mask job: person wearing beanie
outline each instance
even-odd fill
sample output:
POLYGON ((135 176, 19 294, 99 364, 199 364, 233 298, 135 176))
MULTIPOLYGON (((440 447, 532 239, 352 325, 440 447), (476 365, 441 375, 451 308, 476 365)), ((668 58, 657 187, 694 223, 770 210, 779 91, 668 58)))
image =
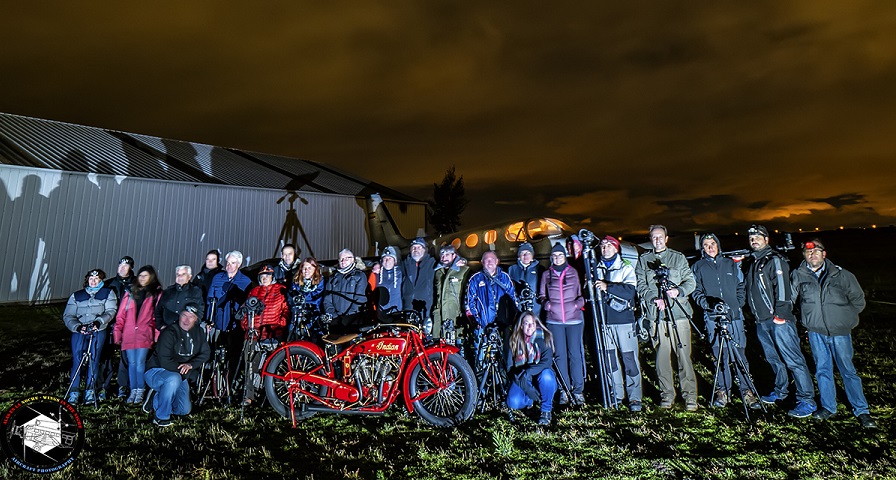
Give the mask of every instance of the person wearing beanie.
POLYGON ((803 261, 791 275, 793 288, 800 306, 801 321, 808 330, 808 338, 816 368, 815 374, 819 390, 821 407, 812 416, 818 420, 826 420, 837 414, 837 392, 833 369, 836 364, 853 413, 864 428, 877 428, 876 422, 870 414, 868 403, 863 392, 862 381, 858 375, 852 360, 853 350, 851 331, 858 325, 860 312, 866 307, 864 292, 853 274, 829 260, 824 245, 816 238, 803 244, 803 261))
POLYGON ((738 263, 721 255, 721 247, 717 236, 709 232, 701 236, 702 257, 691 266, 696 284, 692 297, 695 303, 703 310, 705 323, 714 358, 718 359, 719 370, 713 380, 714 388, 712 407, 723 407, 729 402, 732 380, 730 364, 743 365, 745 370, 735 367, 742 401, 751 409, 761 408, 758 397, 754 391, 749 388, 750 381, 749 366, 745 351, 747 340, 745 332, 743 309, 745 302, 745 279, 738 263), (728 344, 730 348, 721 351, 722 337, 718 328, 718 314, 714 311, 720 303, 728 306, 727 323, 727 331, 731 338, 728 344), (729 349, 734 351, 735 360, 729 356, 729 349))
MULTIPOLYGON (((116 375, 118 386, 118 397, 123 398, 127 395, 129 390, 128 368, 127 357, 118 355, 120 349, 112 343, 112 335, 107 335, 104 344, 99 352, 98 359, 99 367, 97 371, 97 394, 100 401, 105 400, 107 393, 110 389, 112 377, 116 375)), ((135 262, 131 256, 125 255, 120 258, 117 267, 117 275, 105 283, 106 287, 114 291, 120 305, 126 292, 130 291, 136 279, 134 272, 135 262)), ((115 327, 116 318, 113 318, 109 326, 110 331, 115 327)))
POLYGON ((403 276, 400 268, 398 265, 399 256, 396 248, 388 245, 383 251, 380 261, 380 268, 370 274, 370 284, 374 294, 375 303, 379 313, 386 314, 392 311, 399 311, 403 310, 401 288, 402 290, 403 276))
MULTIPOLYGON (((540 280, 545 268, 535 259, 533 246, 530 243, 526 242, 520 245, 518 249, 518 261, 508 268, 508 273, 513 281, 518 295, 528 288, 533 296, 537 294, 540 290, 540 280)), ((540 303, 533 301, 530 309, 537 318, 541 318, 541 312, 542 308, 540 303)))
POLYGON ((440 261, 434 272, 434 291, 432 315, 433 319, 432 337, 437 338, 443 338, 452 343, 462 347, 466 334, 464 322, 460 321, 464 314, 463 300, 469 273, 469 267, 459 262, 460 258, 452 245, 445 245, 440 250, 440 261), (453 331, 446 329, 446 326, 453 327, 453 331))
POLYGON ((769 244, 768 230, 763 225, 753 225, 748 231, 748 240, 752 250, 753 261, 748 272, 746 282, 746 293, 747 301, 756 321, 756 332, 766 360, 775 374, 774 390, 761 398, 763 403, 773 405, 784 400, 789 394, 789 370, 796 388, 796 407, 787 413, 795 418, 807 418, 816 411, 814 384, 804 356, 802 352, 794 314, 789 265, 786 257, 774 250, 769 244))
POLYGON ((692 339, 690 320, 693 312, 688 297, 695 289, 695 279, 685 256, 680 252, 667 248, 668 235, 665 226, 654 225, 649 228, 650 239, 654 248, 640 255, 635 270, 638 293, 649 322, 648 330, 656 352, 656 368, 661 399, 659 409, 672 409, 676 395, 672 357, 676 357, 678 380, 686 410, 692 412, 698 410, 697 382, 691 357, 692 339), (668 268, 668 285, 664 285, 656 275, 661 265, 668 268))
POLYGON ((629 402, 629 409, 633 412, 639 412, 642 408, 641 368, 639 358, 638 328, 633 308, 636 294, 636 279, 634 266, 620 255, 620 242, 615 237, 607 236, 599 242, 601 257, 596 263, 594 272, 595 286, 601 293, 602 303, 606 325, 604 332, 603 344, 607 347, 606 357, 611 359, 609 363, 613 380, 614 400, 621 403, 627 394, 629 402))
POLYGON ((570 387, 573 398, 569 399, 562 390, 558 401, 562 405, 572 401, 579 405, 584 404, 584 378, 585 370, 583 340, 584 332, 584 307, 585 303, 582 293, 580 278, 577 271, 567 261, 567 251, 559 241, 551 250, 551 266, 543 272, 540 284, 539 296, 545 313, 547 326, 554 338, 554 349, 557 359, 558 370, 563 379, 570 387))
POLYGON ((427 251, 426 241, 421 237, 417 237, 411 242, 409 254, 401 263, 403 279, 402 288, 402 304, 404 308, 411 309, 421 312, 424 320, 430 317, 433 301, 433 288, 434 272, 437 262, 427 251))

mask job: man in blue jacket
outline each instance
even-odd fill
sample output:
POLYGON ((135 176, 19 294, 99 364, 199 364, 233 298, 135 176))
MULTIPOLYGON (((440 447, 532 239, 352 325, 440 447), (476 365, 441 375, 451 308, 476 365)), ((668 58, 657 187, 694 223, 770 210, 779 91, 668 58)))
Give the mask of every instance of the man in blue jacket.
POLYGON ((852 273, 826 259, 826 249, 819 240, 815 239, 803 244, 804 261, 791 275, 794 296, 799 302, 802 323, 809 330, 808 337, 816 367, 816 378, 820 394, 821 406, 812 416, 819 420, 825 420, 833 416, 837 411, 836 387, 833 375, 833 365, 837 365, 847 397, 859 422, 866 428, 877 428, 876 422, 870 414, 867 401, 863 393, 862 382, 852 362, 853 352, 851 332, 858 324, 859 314, 865 307, 865 300, 863 291, 852 273))

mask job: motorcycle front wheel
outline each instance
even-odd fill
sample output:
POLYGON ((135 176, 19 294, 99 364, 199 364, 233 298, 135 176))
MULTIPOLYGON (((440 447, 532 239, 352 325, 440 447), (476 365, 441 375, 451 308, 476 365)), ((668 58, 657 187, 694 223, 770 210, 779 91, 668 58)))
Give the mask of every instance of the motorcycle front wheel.
MULTIPOLYGON (((291 382, 288 378, 298 372, 308 372, 322 364, 321 359, 313 352, 305 347, 297 346, 291 346, 276 352, 272 357, 266 370, 269 375, 265 375, 264 382, 266 396, 270 404, 279 415, 286 418, 292 418, 291 406, 294 413, 295 420, 301 420, 312 417, 315 412, 307 412, 302 410, 302 404, 314 402, 308 395, 297 392, 292 393, 292 399, 290 399, 290 386, 291 382)), ((310 391, 318 387, 306 381, 300 381, 300 387, 305 390, 310 391)))
POLYGON ((472 369, 464 358, 458 354, 450 354, 439 352, 430 354, 428 358, 433 367, 431 372, 427 372, 422 362, 416 364, 409 374, 409 394, 412 399, 417 398, 413 403, 414 411, 425 421, 437 427, 447 427, 456 425, 471 418, 476 406, 477 396, 477 383, 472 369))

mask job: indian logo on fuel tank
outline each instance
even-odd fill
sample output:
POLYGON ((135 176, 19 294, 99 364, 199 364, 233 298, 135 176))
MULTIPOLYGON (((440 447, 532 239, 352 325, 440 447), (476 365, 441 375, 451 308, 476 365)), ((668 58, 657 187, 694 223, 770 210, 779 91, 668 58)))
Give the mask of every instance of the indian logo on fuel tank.
POLYGON ((405 343, 405 339, 381 339, 370 345, 371 349, 368 353, 381 354, 387 355, 399 353, 403 350, 405 343))

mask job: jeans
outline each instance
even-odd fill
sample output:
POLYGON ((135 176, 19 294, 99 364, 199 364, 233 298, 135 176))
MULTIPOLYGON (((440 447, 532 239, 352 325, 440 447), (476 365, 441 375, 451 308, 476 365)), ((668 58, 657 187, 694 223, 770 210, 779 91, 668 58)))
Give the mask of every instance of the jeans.
POLYGON ((78 391, 80 384, 80 376, 87 372, 87 390, 95 389, 95 383, 100 362, 99 359, 100 350, 104 344, 106 334, 105 330, 95 331, 92 335, 86 335, 78 333, 72 333, 71 346, 73 358, 73 363, 70 374, 72 388, 71 391, 78 391), (78 371, 82 357, 89 347, 92 355, 89 363, 84 365, 79 373, 78 371))
POLYGON ((621 402, 627 392, 629 402, 640 402, 642 398, 641 373, 639 358, 639 343, 634 324, 607 324, 604 339, 607 350, 605 358, 608 363, 608 369, 612 374, 615 398, 616 402, 621 402))
POLYGON ((189 384, 187 380, 182 378, 180 373, 171 371, 161 368, 152 368, 145 372, 145 383, 157 392, 153 398, 153 407, 155 411, 155 417, 160 420, 169 420, 171 415, 188 415, 191 410, 189 384))
POLYGON ((141 389, 145 387, 144 378, 145 365, 149 348, 140 348, 121 351, 123 355, 127 358, 128 377, 129 381, 128 385, 133 389, 141 389))
POLYGON ((717 322, 712 319, 705 319, 706 327, 712 347, 713 354, 718 363, 718 375, 714 379, 715 389, 730 393, 732 381, 730 364, 734 364, 738 379, 741 392, 749 391, 748 380, 745 375, 749 375, 749 364, 745 354, 746 340, 744 320, 732 320, 727 329, 731 340, 725 340, 721 329, 717 330, 717 322), (724 340, 727 344, 725 351, 720 351, 721 345, 724 340), (738 366, 738 360, 743 362, 743 373, 738 366))
MULTIPOLYGON (((542 412, 550 412, 552 409, 552 402, 558 386, 556 377, 552 368, 547 368, 540 373, 537 378, 537 388, 541 397, 541 404, 540 408, 542 412)), ((518 410, 531 406, 534 401, 523 390, 520 386, 513 382, 511 384, 507 394, 507 404, 510 409, 518 410)))
POLYGON ((576 324, 555 324, 549 323, 547 326, 553 337, 555 355, 560 374, 570 387, 571 393, 576 394, 582 394, 584 387, 584 375, 585 371, 583 338, 584 330, 584 322, 576 324))
POLYGON ((847 397, 852 407, 854 415, 869 414, 869 408, 863 392, 861 379, 858 375, 852 361, 853 349, 851 335, 839 336, 829 336, 809 331, 809 341, 816 367, 816 376, 820 397, 821 406, 831 412, 836 412, 837 408, 835 381, 833 375, 833 367, 835 362, 840 374, 847 397))
POLYGON ((784 324, 777 324, 770 320, 756 323, 758 339, 762 347, 766 360, 770 365, 775 375, 775 384, 774 391, 780 399, 788 396, 788 368, 793 376, 798 400, 815 406, 814 395, 814 387, 805 358, 800 348, 800 342, 795 323, 787 320, 784 324))

